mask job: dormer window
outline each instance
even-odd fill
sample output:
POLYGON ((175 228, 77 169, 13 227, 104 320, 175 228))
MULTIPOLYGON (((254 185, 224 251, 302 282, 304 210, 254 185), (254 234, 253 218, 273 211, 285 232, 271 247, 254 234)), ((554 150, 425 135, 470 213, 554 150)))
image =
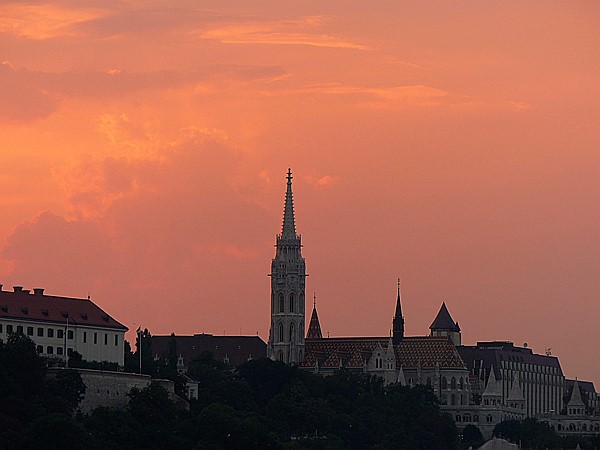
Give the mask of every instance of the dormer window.
POLYGON ((88 320, 88 314, 86 313, 81 313, 81 318, 85 320, 88 320))
POLYGON ((48 309, 42 309, 42 315, 46 317, 50 316, 49 315, 49 313, 48 309))
POLYGON ((23 313, 23 314, 28 315, 29 313, 28 307, 22 307, 21 310, 23 313))

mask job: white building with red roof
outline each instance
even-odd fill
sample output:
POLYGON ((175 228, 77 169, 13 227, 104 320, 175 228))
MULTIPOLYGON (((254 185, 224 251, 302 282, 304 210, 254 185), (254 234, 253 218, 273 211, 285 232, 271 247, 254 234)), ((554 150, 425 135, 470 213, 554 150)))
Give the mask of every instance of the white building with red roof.
POLYGON ((124 336, 128 328, 117 321, 88 298, 84 299, 46 295, 44 289, 38 288, 31 290, 24 289, 20 286, 15 286, 12 291, 3 290, 0 284, 0 339, 6 341, 10 333, 22 333, 34 341, 40 354, 49 357, 66 358, 74 352, 81 354, 83 359, 89 361, 103 361, 116 363, 122 366, 124 362, 124 336))

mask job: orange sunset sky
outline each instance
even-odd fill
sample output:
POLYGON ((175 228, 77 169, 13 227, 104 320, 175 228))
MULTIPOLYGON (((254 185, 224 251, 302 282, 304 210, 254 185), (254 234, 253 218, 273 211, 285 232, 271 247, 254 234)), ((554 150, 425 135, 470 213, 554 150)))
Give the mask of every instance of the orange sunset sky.
POLYGON ((0 284, 45 288, 48 294, 90 298, 134 331, 140 324, 155 334, 227 333, 268 335, 271 260, 282 219, 287 168, 293 169, 297 229, 302 235, 307 266, 308 313, 315 290, 322 329, 332 335, 388 335, 394 309, 397 277, 401 277, 407 335, 425 335, 443 300, 462 328, 464 344, 484 340, 511 340, 559 356, 565 375, 600 382, 599 333, 600 293, 600 3, 596 1, 300 1, 99 0, 7 1, 0 3, 0 284))

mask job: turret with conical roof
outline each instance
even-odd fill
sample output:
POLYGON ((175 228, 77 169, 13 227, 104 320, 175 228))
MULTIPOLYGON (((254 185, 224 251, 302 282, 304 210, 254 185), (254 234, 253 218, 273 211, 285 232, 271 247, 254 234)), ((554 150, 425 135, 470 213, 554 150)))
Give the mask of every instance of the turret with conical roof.
POLYGON ((278 360, 291 364, 298 364, 304 359, 305 301, 305 282, 306 276, 305 261, 301 253, 301 236, 296 234, 296 229, 292 188, 292 171, 288 168, 287 179, 287 185, 281 234, 276 236, 276 254, 272 261, 270 277, 271 277, 271 327, 268 348, 268 356, 274 360, 278 360))
POLYGON ((448 336, 456 346, 461 345, 461 331, 458 323, 453 320, 444 302, 443 303, 436 317, 430 326, 431 336, 448 336))
POLYGON ((393 320, 393 340, 394 344, 398 344, 404 337, 404 324, 405 326, 404 318, 402 314, 401 301, 401 288, 400 279, 398 279, 398 289, 396 306, 395 313, 393 320))
POLYGON ((574 415, 585 415, 586 411, 586 407, 585 403, 582 398, 580 389, 579 384, 577 379, 575 379, 572 390, 570 398, 566 406, 567 410, 567 415, 573 416, 574 415))
POLYGON ((520 381, 520 377, 517 371, 513 376, 512 385, 509 393, 506 399, 506 402, 510 407, 523 410, 525 409, 525 397, 524 397, 520 381))
POLYGON ((316 293, 313 298, 313 309, 306 338, 307 339, 322 339, 322 333, 320 325, 316 308, 316 293))
POLYGON ((486 386, 484 391, 482 395, 482 399, 485 406, 497 405, 502 403, 502 386, 499 381, 496 377, 495 373, 494 366, 491 366, 486 386))

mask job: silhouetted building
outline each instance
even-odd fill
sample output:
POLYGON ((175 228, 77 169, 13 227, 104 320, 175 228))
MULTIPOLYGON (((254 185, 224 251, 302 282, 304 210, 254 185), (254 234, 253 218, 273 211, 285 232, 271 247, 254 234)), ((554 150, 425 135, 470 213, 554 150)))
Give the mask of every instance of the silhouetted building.
MULTIPOLYGON (((258 336, 217 336, 205 333, 192 335, 175 335, 178 360, 178 368, 186 370, 190 362, 204 352, 211 352, 216 360, 229 364, 235 367, 249 360, 259 358, 264 358, 266 351, 266 343, 258 336)), ((152 345, 152 349, 155 359, 167 358, 169 351, 169 347, 172 335, 153 335, 151 339, 152 345)))

